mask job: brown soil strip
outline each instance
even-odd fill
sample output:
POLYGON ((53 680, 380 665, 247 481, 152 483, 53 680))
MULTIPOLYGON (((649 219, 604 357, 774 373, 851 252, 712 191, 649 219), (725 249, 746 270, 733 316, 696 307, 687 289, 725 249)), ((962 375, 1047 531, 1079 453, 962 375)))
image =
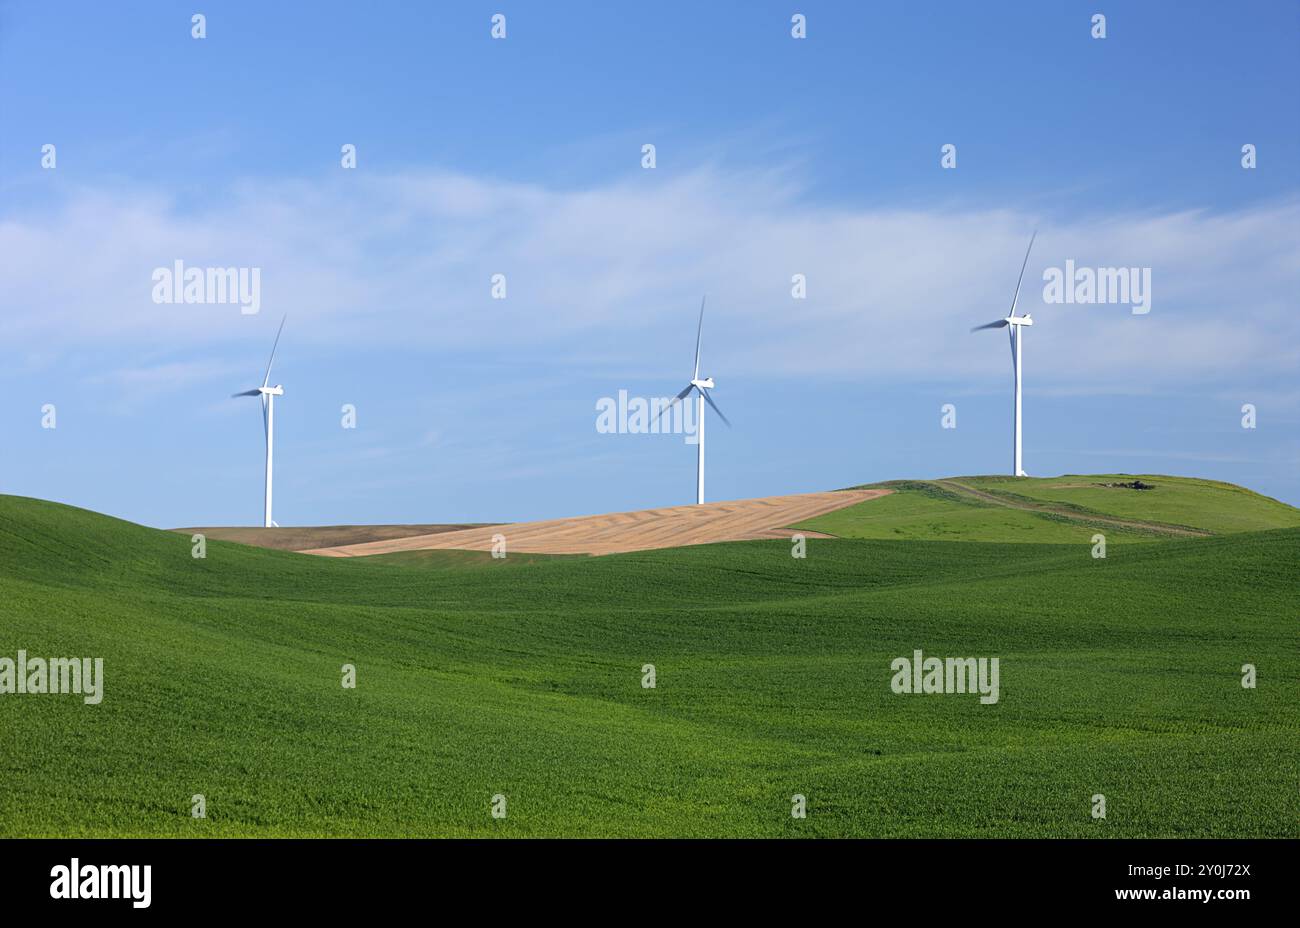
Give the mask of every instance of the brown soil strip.
MULTIPOLYGON (((302 553, 347 557, 417 550, 448 549, 491 551, 494 535, 504 535, 508 552, 598 555, 721 542, 791 537, 792 532, 786 526, 893 492, 885 488, 817 493, 713 503, 554 520, 481 527, 359 543, 302 549, 302 553)), ((802 531, 806 537, 828 537, 815 532, 802 531)))

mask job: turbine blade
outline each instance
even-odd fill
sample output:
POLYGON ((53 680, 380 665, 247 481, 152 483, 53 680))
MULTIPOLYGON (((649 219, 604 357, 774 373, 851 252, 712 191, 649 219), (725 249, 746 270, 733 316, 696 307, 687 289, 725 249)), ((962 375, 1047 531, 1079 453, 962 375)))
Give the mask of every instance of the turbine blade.
POLYGON ((708 403, 727 426, 731 428, 731 424, 727 418, 718 407, 709 394, 707 390, 700 389, 700 392, 704 399, 708 403))
POLYGON ((1036 229, 1031 237, 1031 240, 1028 246, 1013 298, 1010 315, 1014 315, 1018 300, 1018 295, 1020 291, 1027 262, 1033 244, 1036 237, 1036 229))
POLYGON ((261 394, 259 388, 250 390, 238 393, 232 394, 232 398, 247 396, 256 396, 261 394))
POLYGON ((681 400, 689 394, 694 386, 689 384, 667 404, 663 406, 659 412, 651 422, 657 422, 667 411, 671 409, 681 400))
POLYGON ((974 327, 970 330, 972 333, 980 330, 1004 327, 1009 325, 1004 318, 987 324, 974 327))
POLYGON ((702 331, 702 323, 707 293, 702 299, 698 326, 697 331, 697 342, 695 354, 695 362, 693 379, 699 379, 701 341, 702 331))
POLYGON ((271 371, 276 351, 278 347, 278 342, 287 318, 287 313, 283 318, 277 333, 264 378, 263 387, 268 385, 271 371))

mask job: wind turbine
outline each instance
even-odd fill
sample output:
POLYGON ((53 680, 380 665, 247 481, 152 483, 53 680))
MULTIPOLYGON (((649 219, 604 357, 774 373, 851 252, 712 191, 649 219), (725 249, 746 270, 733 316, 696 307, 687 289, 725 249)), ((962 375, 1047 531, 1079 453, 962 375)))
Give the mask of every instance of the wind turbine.
POLYGON ((1030 251, 1036 237, 1036 230, 1031 237, 1017 284, 1009 316, 971 329, 972 332, 986 329, 1007 327, 1009 336, 1014 372, 1013 464, 1013 475, 1018 477, 1027 476, 1022 465, 1022 365, 1023 349, 1022 342, 1023 328, 1034 324, 1030 315, 1016 316, 1016 310, 1019 293, 1030 251))
POLYGON ((702 300, 697 334, 694 373, 688 385, 669 403, 661 409, 655 421, 680 401, 689 396, 693 389, 696 393, 697 411, 697 504, 704 504, 704 470, 705 452, 704 403, 708 403, 728 427, 731 425, 707 391, 713 389, 715 385, 712 378, 701 379, 699 374, 700 370, 700 352, 703 316, 706 297, 702 300))
POLYGON ((273 420, 274 398, 285 394, 282 385, 268 386, 271 370, 279 340, 287 315, 282 320, 275 339, 263 382, 260 387, 232 395, 232 398, 247 396, 260 396, 263 409, 263 418, 266 447, 264 515, 264 528, 277 527, 272 517, 273 440, 273 420))

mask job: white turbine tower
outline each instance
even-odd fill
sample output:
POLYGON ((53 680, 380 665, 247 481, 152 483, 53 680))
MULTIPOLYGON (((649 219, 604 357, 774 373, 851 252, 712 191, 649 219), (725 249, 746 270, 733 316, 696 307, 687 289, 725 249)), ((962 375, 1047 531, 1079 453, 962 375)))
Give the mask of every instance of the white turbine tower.
POLYGON ((661 409, 655 421, 694 390, 697 394, 697 494, 697 504, 704 504, 704 474, 705 452, 704 403, 708 403, 729 428, 730 423, 707 392, 715 386, 712 378, 700 379, 700 353, 705 297, 702 301, 697 332, 694 373, 688 385, 669 403, 661 409))
POLYGON ((266 445, 264 514, 264 526, 268 528, 277 526, 272 517, 273 449, 273 420, 274 398, 283 395, 284 391, 282 385, 268 386, 269 379, 278 343, 287 315, 281 321, 268 363, 263 383, 260 387, 232 395, 233 397, 260 396, 262 401, 264 430, 266 445))
POLYGON ((1013 475, 1018 477, 1027 476, 1022 465, 1022 368, 1023 348, 1022 341, 1023 327, 1033 325, 1031 317, 1028 313, 1022 316, 1016 316, 1018 297, 1029 254, 1036 237, 1036 230, 1031 238, 1018 280, 1009 316, 971 329, 972 333, 984 329, 1008 327, 1014 373, 1013 463, 1013 475))

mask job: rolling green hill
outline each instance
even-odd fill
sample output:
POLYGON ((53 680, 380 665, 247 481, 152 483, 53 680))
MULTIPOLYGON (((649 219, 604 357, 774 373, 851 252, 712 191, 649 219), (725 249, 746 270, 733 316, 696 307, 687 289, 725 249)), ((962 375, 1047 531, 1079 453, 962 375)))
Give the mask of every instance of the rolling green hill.
POLYGON ((852 538, 1021 542, 1091 545, 1094 533, 1104 533, 1108 544, 1300 527, 1300 510, 1230 483, 1160 475, 1068 475, 1052 478, 967 477, 920 481, 893 481, 869 486, 891 487, 893 494, 811 519, 796 527, 852 538), (1126 487, 1136 481, 1149 489, 1126 487))
POLYGON ((1110 475, 1068 476, 1034 479, 1002 477, 965 478, 961 480, 974 488, 1014 501, 1022 498, 1055 505, 1067 510, 1188 527, 1217 534, 1300 527, 1300 510, 1236 485, 1200 479, 1159 475, 1110 475), (1148 490, 1133 490, 1122 485, 1138 481, 1151 486, 1148 490))
MULTIPOLYGON (((456 552, 420 552, 424 557, 328 559, 210 540, 205 559, 192 558, 190 539, 56 504, 0 496, 0 655, 103 657, 104 701, 91 707, 74 695, 0 695, 0 836, 169 835, 1300 836, 1295 628, 1300 531, 1281 505, 1225 487, 1206 508, 1179 501, 1140 508, 1150 490, 1122 497, 1014 482, 1016 495, 1136 522, 1161 521, 1215 533, 1204 537, 1132 527, 1103 560, 1091 557, 1086 525, 919 484, 866 505, 902 501, 884 538, 809 539, 806 559, 792 558, 788 541, 733 543, 594 558, 469 559, 456 552), (1000 701, 988 706, 969 694, 902 695, 892 692, 890 662, 921 648, 927 655, 999 657, 1000 701), (790 817, 793 794, 807 796, 807 819, 790 817), (1242 688, 1242 666, 1257 665, 1258 688, 1242 688), (340 686, 342 664, 356 665, 356 689, 340 686), (506 796, 507 818, 489 815, 494 794, 506 796), (1107 818, 1091 817, 1093 795, 1106 795, 1107 818), (193 795, 206 797, 207 818, 190 816, 193 795), (655 664, 657 686, 642 688, 643 664, 655 664), (928 519, 940 540, 922 540, 928 519)), ((970 479, 970 486, 1003 493, 995 480, 970 479)))

